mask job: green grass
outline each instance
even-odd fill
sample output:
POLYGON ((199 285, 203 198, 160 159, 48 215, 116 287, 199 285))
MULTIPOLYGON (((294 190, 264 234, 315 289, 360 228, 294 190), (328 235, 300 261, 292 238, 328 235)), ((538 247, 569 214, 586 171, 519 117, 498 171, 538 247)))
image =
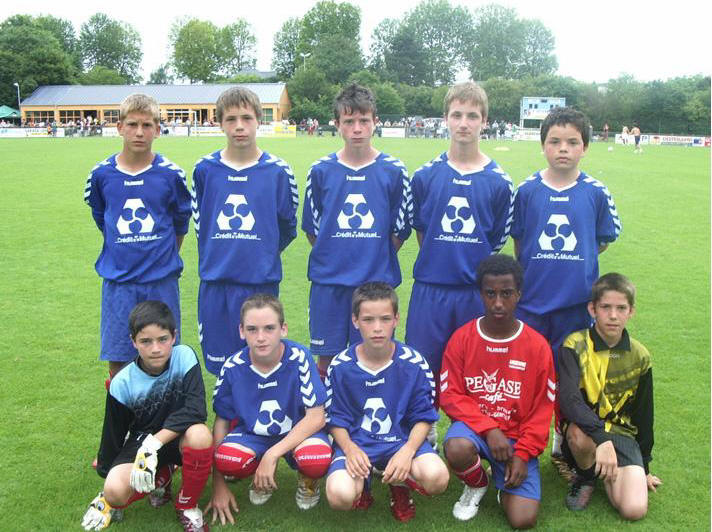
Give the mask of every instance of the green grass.
MULTIPOLYGON (((105 364, 97 362, 100 282, 93 268, 102 240, 82 199, 87 172, 97 161, 120 148, 120 139, 0 139, 2 197, 0 251, 2 275, 0 282, 0 450, 0 527, 4 530, 77 530, 87 504, 101 487, 101 480, 89 466, 97 448, 103 415, 105 364)), ((563 508, 565 486, 553 470, 546 454, 542 461, 543 496, 538 527, 548 530, 633 526, 637 529, 708 530, 710 505, 710 283, 710 150, 697 148, 647 147, 642 155, 633 155, 632 148, 616 146, 613 153, 594 143, 581 167, 610 187, 623 222, 623 236, 601 256, 601 272, 617 270, 631 277, 638 287, 638 311, 629 328, 651 351, 655 368, 656 402, 656 442, 651 470, 665 483, 651 498, 648 517, 632 526, 619 519, 599 487, 588 511, 575 515, 563 508)), ((331 511, 324 500, 312 511, 300 514, 293 501, 296 478, 283 463, 277 478, 281 488, 264 507, 250 507, 245 481, 233 486, 241 508, 236 529, 340 530, 345 528, 396 529, 387 507, 387 489, 375 487, 376 503, 368 513, 344 514, 331 511)), ((453 478, 446 494, 433 499, 417 498, 418 514, 410 526, 425 530, 508 529, 493 490, 488 493, 475 522, 461 525, 449 513, 461 490, 459 482, 453 478)), ((306 264, 309 247, 302 233, 284 254, 285 278, 281 286, 291 338, 304 343, 308 341, 306 264)), ((305 172, 315 159, 339 147, 338 138, 299 138, 295 140, 262 140, 259 145, 289 161, 298 177, 302 196, 305 172)), ((505 143, 485 142, 482 150, 498 161, 517 182, 545 164, 539 145, 533 142, 505 143)), ((186 267, 181 281, 184 342, 199 348, 196 329, 197 261, 195 237, 191 228, 182 251, 186 267)), ((160 138, 154 146, 189 172, 198 157, 222 146, 222 139, 160 138)), ((378 139, 376 146, 402 159, 412 171, 447 147, 445 141, 378 139)), ((141 501, 127 510, 125 522, 111 526, 115 530, 179 529, 171 507, 155 511, 141 501)), ((402 338, 417 243, 411 238, 400 252, 404 281, 400 290, 403 312, 398 334, 402 338)), ((215 377, 204 375, 209 394, 215 377)), ((202 502, 210 498, 209 485, 202 502)))

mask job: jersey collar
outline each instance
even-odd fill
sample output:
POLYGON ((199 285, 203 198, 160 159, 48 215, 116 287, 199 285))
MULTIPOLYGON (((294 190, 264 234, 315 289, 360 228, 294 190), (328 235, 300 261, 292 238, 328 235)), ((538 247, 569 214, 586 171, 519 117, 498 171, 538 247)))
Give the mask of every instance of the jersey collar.
POLYGON ((595 352, 612 351, 631 351, 630 338, 626 328, 624 329, 620 340, 615 346, 609 347, 603 339, 599 335, 594 324, 589 330, 589 334, 592 340, 595 352))

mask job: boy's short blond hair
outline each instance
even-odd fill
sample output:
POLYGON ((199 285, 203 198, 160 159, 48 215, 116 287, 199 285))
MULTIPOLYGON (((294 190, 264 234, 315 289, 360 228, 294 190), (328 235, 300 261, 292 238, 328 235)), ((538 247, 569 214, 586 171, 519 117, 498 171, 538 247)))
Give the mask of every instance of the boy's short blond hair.
POLYGON ((447 117, 451 103, 456 100, 462 102, 469 102, 480 106, 483 120, 488 116, 488 98, 484 89, 479 85, 472 81, 468 81, 452 86, 448 91, 444 100, 444 116, 447 117))
POLYGON ((160 111, 158 102, 154 98, 142 93, 134 93, 125 98, 120 105, 119 114, 119 120, 123 122, 130 113, 139 113, 151 115, 153 120, 157 126, 160 122, 160 111))
POLYGON ((252 108, 258 121, 262 120, 262 109, 259 97, 252 91, 243 87, 233 87, 221 93, 216 103, 216 120, 221 123, 226 110, 232 107, 247 107, 252 108))

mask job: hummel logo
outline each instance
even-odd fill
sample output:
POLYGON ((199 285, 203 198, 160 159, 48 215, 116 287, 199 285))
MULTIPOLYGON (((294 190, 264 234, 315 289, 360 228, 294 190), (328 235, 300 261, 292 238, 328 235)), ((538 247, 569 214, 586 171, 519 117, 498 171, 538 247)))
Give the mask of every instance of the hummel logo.
POLYGON ((186 504, 190 502, 190 498, 188 497, 184 497, 181 491, 181 495, 180 493, 178 499, 179 504, 186 504))
POLYGON ((471 180, 463 180, 455 178, 453 178, 453 184, 460 185, 471 185, 471 180))
POLYGON ((364 181, 366 180, 366 176, 365 175, 361 176, 358 176, 346 175, 346 180, 349 181, 364 181))
POLYGON ((140 186, 144 184, 144 182, 141 178, 141 180, 130 181, 128 180, 124 180, 124 185, 127 186, 140 186))
POLYGON ((380 384, 384 384, 385 383, 385 379, 383 378, 380 379, 372 382, 366 381, 365 385, 368 387, 371 387, 376 386, 380 384))
POLYGON ((509 349, 508 347, 492 347, 488 345, 486 347, 486 351, 493 353, 507 353, 509 349))
POLYGON ((278 386, 278 385, 277 381, 272 381, 267 383, 261 384, 263 383, 258 383, 258 389, 264 389, 278 386))
POLYGON ((229 176, 227 177, 228 181, 237 182, 246 182, 248 181, 248 177, 246 176, 229 176))
POLYGON ((553 202, 569 202, 569 198, 568 196, 560 197, 550 196, 550 201, 553 202))

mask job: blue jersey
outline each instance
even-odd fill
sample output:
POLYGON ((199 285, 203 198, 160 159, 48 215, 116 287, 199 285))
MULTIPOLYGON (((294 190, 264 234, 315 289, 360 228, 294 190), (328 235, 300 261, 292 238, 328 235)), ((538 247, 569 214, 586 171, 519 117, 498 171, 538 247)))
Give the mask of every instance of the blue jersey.
POLYGON ((118 282, 128 282, 143 283, 156 281, 181 272, 184 266, 178 252, 176 236, 187 234, 190 215, 190 198, 183 170, 157 153, 150 166, 139 172, 130 174, 118 168, 115 154, 93 168, 88 177, 84 193, 85 202, 91 207, 93 217, 104 238, 103 246, 95 265, 97 272, 102 278, 118 282))
POLYGON ((612 242, 617 238, 621 230, 621 225, 614 202, 607 188, 599 181, 581 172, 575 182, 561 190, 554 189, 543 182, 541 175, 537 172, 519 185, 515 195, 512 237, 519 242, 519 260, 524 269, 523 291, 519 307, 532 313, 541 314, 587 302, 590 298, 591 287, 598 277, 598 250, 600 245, 612 242))
POLYGON ((196 164, 193 174, 193 214, 198 243, 199 261, 199 277, 205 281, 220 281, 247 284, 258 284, 279 282, 282 278, 282 269, 280 253, 296 236, 298 196, 296 181, 290 168, 284 161, 266 152, 262 153, 257 162, 251 166, 238 168, 221 159, 220 150, 204 157, 196 164))
POLYGON ((476 276, 476 270, 480 261, 501 249, 507 239, 511 224, 513 187, 510 177, 492 160, 480 170, 464 174, 452 166, 445 153, 415 171, 412 182, 413 207, 411 225, 415 230, 423 235, 422 242, 414 267, 414 277, 417 281, 447 285, 474 285, 476 276))
POLYGON ((307 348, 289 340, 282 340, 285 350, 281 361, 269 374, 263 374, 253 367, 250 360, 248 346, 226 360, 216 381, 213 397, 213 409, 219 417, 228 420, 238 419, 237 426, 231 431, 267 436, 286 435, 305 415, 306 409, 323 405, 326 399, 326 391, 320 379, 316 365, 307 348))
POLYGON ((391 362, 376 372, 359 363, 356 352, 357 343, 333 358, 329 367, 326 381, 327 391, 327 422, 330 427, 339 427, 347 430, 352 440, 357 444, 373 440, 391 442, 406 441, 414 425, 419 422, 433 423, 439 418, 433 405, 435 395, 435 387, 432 373, 426 361, 418 352, 399 342, 395 342, 396 346, 391 362))
POLYGON ((396 287, 401 281, 400 269, 391 235, 405 241, 411 232, 406 218, 410 205, 410 184, 405 166, 397 159, 382 153, 369 164, 357 169, 348 167, 333 154, 324 157, 312 165, 307 176, 306 193, 303 210, 302 228, 306 234, 315 236, 316 240, 309 256, 308 278, 316 283, 348 286, 357 286, 367 281, 382 281, 396 287))

